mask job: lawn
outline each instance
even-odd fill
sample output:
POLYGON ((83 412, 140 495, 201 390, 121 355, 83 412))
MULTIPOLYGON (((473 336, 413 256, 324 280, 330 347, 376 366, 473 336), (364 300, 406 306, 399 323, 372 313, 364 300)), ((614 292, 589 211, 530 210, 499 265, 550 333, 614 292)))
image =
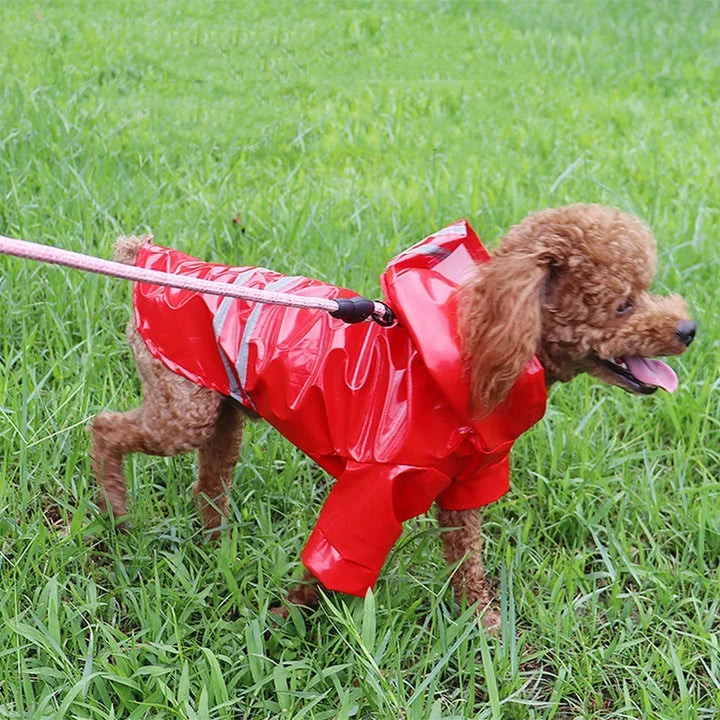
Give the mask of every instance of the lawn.
POLYGON ((0 233, 108 257, 116 235, 152 231, 158 241, 213 260, 313 275, 375 296, 384 261, 435 229, 466 216, 490 247, 514 223, 538 208, 581 201, 611 204, 638 215, 654 228, 660 249, 656 291, 682 293, 701 329, 688 355, 671 361, 682 381, 676 394, 637 398, 584 377, 552 391, 548 414, 513 450, 513 491, 485 513, 486 566, 495 580, 505 621, 501 636, 490 637, 452 597, 432 516, 409 522, 374 591, 365 600, 331 595, 316 612, 279 621, 268 611, 301 570, 298 556, 328 489, 328 478, 263 423, 249 429, 232 495, 232 537, 215 547, 204 542, 190 495, 195 458, 133 458, 129 464, 132 522, 128 533, 118 533, 98 510, 85 427, 95 412, 137 405, 140 390, 122 334, 129 307, 129 283, 0 257, 0 718, 382 718, 716 718, 720 701, 719 577, 720 531, 718 350, 720 198, 720 4, 708 2, 259 2, 14 0, 0 5, 0 233))

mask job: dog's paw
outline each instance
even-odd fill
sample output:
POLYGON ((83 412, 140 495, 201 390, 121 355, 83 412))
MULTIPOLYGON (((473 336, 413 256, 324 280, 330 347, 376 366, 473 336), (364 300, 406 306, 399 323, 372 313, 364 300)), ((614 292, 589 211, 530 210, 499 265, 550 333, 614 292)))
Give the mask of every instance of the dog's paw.
POLYGON ((498 635, 502 626, 501 614, 491 607, 479 605, 475 612, 483 627, 493 635, 498 635))
POLYGON ((276 605, 269 608, 269 611, 279 618, 286 619, 289 617, 289 610, 287 606, 280 604, 281 605, 276 605))

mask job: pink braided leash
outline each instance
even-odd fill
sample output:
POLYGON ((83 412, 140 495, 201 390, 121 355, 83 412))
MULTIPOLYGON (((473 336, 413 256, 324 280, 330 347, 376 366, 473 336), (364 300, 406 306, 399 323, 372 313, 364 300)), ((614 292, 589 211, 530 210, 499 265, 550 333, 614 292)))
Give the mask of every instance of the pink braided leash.
POLYGON ((63 266, 94 273, 128 280, 189 290, 209 294, 232 297, 254 302, 298 308, 323 310, 347 322, 357 322, 370 317, 384 326, 393 321, 391 310, 383 303, 355 297, 349 301, 307 297, 237 286, 232 284, 181 276, 165 272, 138 267, 37 243, 6 237, 0 235, 0 253, 17 257, 63 266), (356 300, 365 302, 358 316, 356 300), (355 313, 349 308, 354 305, 355 313))

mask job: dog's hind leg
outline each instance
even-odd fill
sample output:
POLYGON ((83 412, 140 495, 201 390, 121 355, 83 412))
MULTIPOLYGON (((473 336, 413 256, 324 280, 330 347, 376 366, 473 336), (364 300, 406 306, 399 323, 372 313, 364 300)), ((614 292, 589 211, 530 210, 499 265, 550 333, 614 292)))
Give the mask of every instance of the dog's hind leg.
POLYGON ((126 482, 122 467, 123 456, 141 448, 143 434, 141 429, 142 417, 141 408, 124 413, 105 412, 96 416, 91 423, 92 443, 91 452, 93 471, 100 488, 99 504, 103 510, 110 510, 115 519, 127 515, 126 482))
POLYGON ((199 386, 172 372, 151 356, 132 324, 128 328, 128 337, 135 356, 138 372, 143 382, 143 403, 141 407, 124 413, 106 412, 97 415, 91 423, 93 468, 101 490, 101 504, 110 506, 113 515, 118 518, 127 514, 126 483, 122 468, 123 456, 138 451, 151 455, 172 456, 194 450, 210 442, 216 433, 225 403, 222 394, 199 386))
POLYGON ((203 519, 205 531, 213 531, 213 537, 217 537, 217 531, 227 513, 228 493, 232 483, 234 469, 239 457, 242 441, 242 435, 245 413, 229 400, 224 400, 221 404, 213 433, 204 444, 199 447, 198 479, 193 488, 203 519))
POLYGON ((451 583, 457 600, 462 603, 463 597, 469 605, 477 603, 477 612, 483 625, 489 629, 496 630, 500 627, 501 619, 499 613, 493 609, 493 597, 486 578, 482 562, 481 514, 479 510, 465 510, 455 511, 439 509, 437 515, 439 524, 443 531, 441 535, 444 558, 450 566, 458 565, 451 579, 451 583))

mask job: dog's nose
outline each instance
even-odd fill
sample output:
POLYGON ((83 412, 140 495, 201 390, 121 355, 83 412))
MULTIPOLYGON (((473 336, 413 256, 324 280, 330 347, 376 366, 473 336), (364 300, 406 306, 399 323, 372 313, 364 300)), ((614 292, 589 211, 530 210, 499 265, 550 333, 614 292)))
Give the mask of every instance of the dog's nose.
POLYGON ((689 346, 696 334, 697 326, 695 322, 688 320, 680 321, 677 326, 675 335, 678 340, 686 346, 689 346))

